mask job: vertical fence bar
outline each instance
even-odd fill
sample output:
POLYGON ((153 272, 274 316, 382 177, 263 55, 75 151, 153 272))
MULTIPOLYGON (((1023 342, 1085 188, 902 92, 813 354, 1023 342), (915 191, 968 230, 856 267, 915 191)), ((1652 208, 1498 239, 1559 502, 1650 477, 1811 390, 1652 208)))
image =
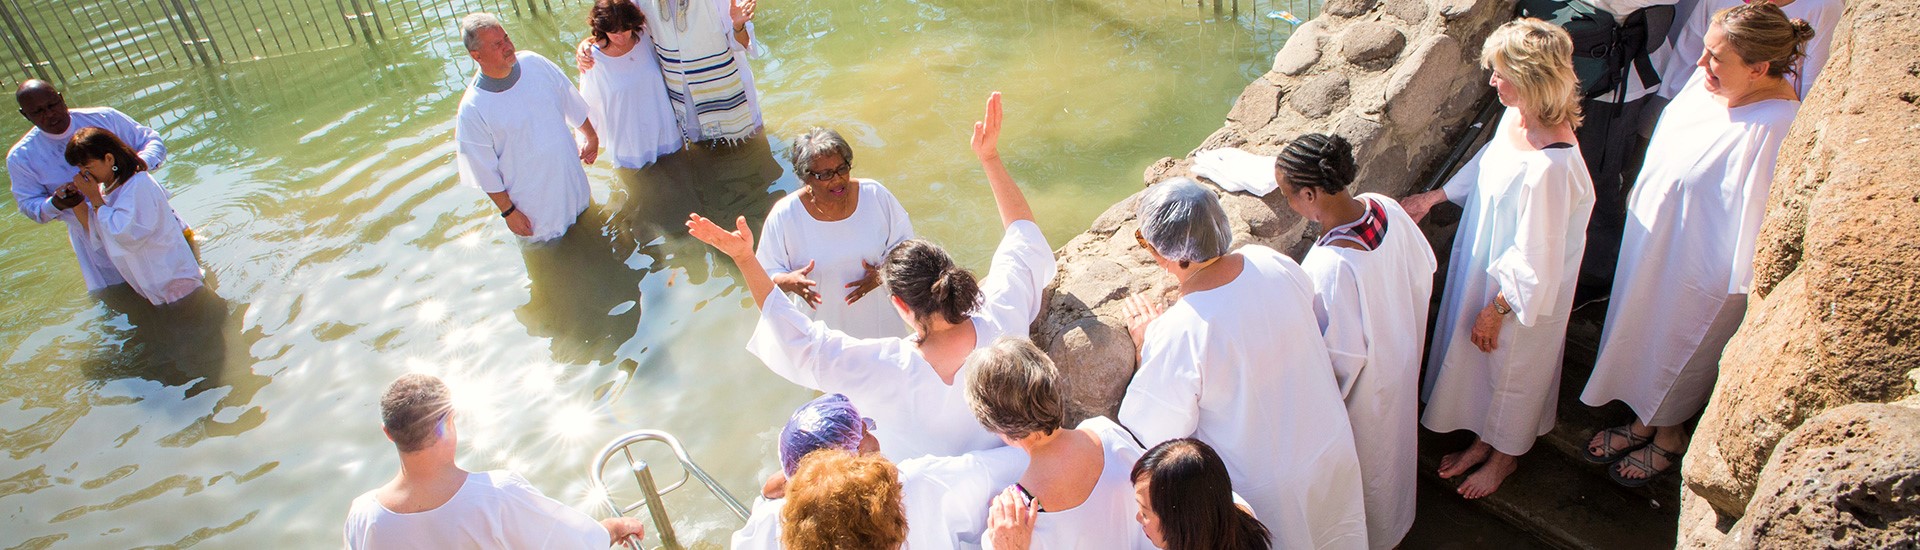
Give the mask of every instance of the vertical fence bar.
MULTIPOLYGON (((26 30, 26 35, 30 37, 40 56, 45 56, 44 65, 49 73, 57 80, 64 80, 65 77, 61 68, 61 63, 56 59, 51 50, 46 47, 36 28, 26 16, 26 11, 21 9, 16 0, 8 0, 12 4, 13 12, 18 15, 26 30)), ((36 67, 42 66, 37 62, 36 67)))
MULTIPOLYGON (((199 8, 197 0, 186 0, 192 8, 194 19, 198 20, 204 40, 208 43, 209 47, 214 53, 217 60, 224 65, 224 58, 221 54, 219 48, 220 44, 213 41, 213 36, 211 31, 206 24, 206 18, 199 8)), ((181 0, 174 0, 177 2, 181 0)))
POLYGON ((185 15, 182 10, 178 0, 170 0, 162 5, 163 9, 168 8, 169 21, 173 24, 174 28, 185 40, 183 48, 188 49, 190 54, 196 54, 203 65, 212 65, 212 60, 207 54, 201 42, 195 39, 192 31, 184 22, 185 15))
POLYGON ((6 5, 0 3, 0 22, 4 22, 8 30, 7 49, 15 56, 19 65, 16 69, 20 70, 23 76, 48 80, 48 75, 34 59, 32 44, 27 42, 22 33, 19 25, 6 5), (18 48, 14 45, 18 42, 18 48))
MULTIPOLYGON (((109 50, 109 54, 104 56, 109 60, 116 73, 124 75, 128 72, 120 59, 125 55, 114 55, 122 48, 133 48, 134 42, 124 39, 124 32, 125 28, 120 18, 102 17, 93 17, 92 21, 105 22, 106 27, 100 35, 114 41, 107 44, 102 44, 101 48, 109 50), (116 37, 114 30, 121 30, 121 36, 116 37)), ((96 13, 105 12, 105 7, 97 4, 94 7, 96 13)), ((133 60, 129 59, 126 64, 131 64, 133 60)))

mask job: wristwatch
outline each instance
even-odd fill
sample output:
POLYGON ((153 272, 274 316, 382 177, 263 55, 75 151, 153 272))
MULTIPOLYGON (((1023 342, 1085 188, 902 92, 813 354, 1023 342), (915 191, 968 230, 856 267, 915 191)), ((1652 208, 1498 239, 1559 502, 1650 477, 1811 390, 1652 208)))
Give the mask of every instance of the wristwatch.
POLYGON ((1497 297, 1491 305, 1495 312, 1501 315, 1506 315, 1512 313, 1512 308, 1501 303, 1501 302, 1497 297))

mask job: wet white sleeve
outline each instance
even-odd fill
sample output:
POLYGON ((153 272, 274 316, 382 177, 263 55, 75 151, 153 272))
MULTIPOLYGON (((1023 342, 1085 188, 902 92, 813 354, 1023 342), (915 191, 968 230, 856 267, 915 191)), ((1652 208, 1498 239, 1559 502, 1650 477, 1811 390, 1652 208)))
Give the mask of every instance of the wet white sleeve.
POLYGON ((5 165, 11 180, 11 191, 20 212, 27 217, 37 223, 46 223, 59 217, 59 210, 50 203, 51 195, 38 182, 39 176, 26 163, 10 154, 5 165))
POLYGON ((459 180, 464 184, 476 187, 487 193, 507 192, 508 187, 500 168, 499 154, 493 143, 493 138, 478 107, 463 104, 456 118, 456 140, 458 144, 456 163, 459 180))
POLYGON ((113 201, 97 209, 93 224, 94 232, 105 239, 110 240, 124 250, 137 251, 146 249, 157 238, 172 238, 171 231, 162 231, 171 227, 167 222, 176 219, 164 191, 153 179, 143 174, 129 179, 117 193, 113 201))
POLYGON ((748 351, 760 359, 776 374, 796 384, 818 391, 844 393, 858 400, 899 388, 904 382, 903 367, 894 359, 901 351, 895 348, 902 345, 898 338, 856 339, 808 318, 782 293, 772 293, 765 300, 758 324, 747 345, 748 351))

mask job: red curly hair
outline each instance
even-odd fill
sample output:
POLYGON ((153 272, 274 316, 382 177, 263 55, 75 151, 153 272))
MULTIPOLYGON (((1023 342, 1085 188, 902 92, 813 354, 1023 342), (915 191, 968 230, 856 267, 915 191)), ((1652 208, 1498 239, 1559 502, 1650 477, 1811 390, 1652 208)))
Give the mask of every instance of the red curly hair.
POLYGON ((821 449, 803 457, 790 481, 782 515, 781 541, 788 550, 895 549, 905 542, 907 528, 898 469, 884 458, 873 455, 857 456, 841 449, 821 449))

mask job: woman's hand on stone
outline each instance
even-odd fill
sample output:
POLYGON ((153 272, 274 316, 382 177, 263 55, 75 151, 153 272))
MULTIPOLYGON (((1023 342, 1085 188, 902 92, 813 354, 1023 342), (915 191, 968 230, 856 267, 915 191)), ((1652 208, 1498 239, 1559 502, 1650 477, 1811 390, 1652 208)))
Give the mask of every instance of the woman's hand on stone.
POLYGON ((1037 518, 1038 502, 1030 503, 1012 487, 1008 487, 995 497, 990 505, 987 529, 985 536, 996 550, 1027 550, 1030 546, 1035 522, 1037 518))
POLYGON ((1499 335, 1504 321, 1505 315, 1497 311, 1494 305, 1490 303, 1479 312, 1470 335, 1470 341, 1483 352, 1491 353, 1497 349, 1499 335))
POLYGON ((1128 332, 1137 349, 1143 344, 1146 331, 1150 324, 1165 311, 1159 304, 1150 301, 1140 294, 1135 294, 1128 297, 1123 304, 1123 314, 1126 318, 1128 332))
POLYGON ((865 273, 863 278, 846 284, 846 288, 850 289, 845 299, 846 304, 852 305, 879 286, 881 282, 881 278, 878 266, 863 259, 861 261, 865 273))
POLYGON ((798 296, 804 300, 809 306, 817 309, 822 302, 822 298, 816 288, 818 284, 806 276, 815 268, 815 262, 810 260, 806 266, 798 270, 779 274, 771 277, 774 282, 781 290, 798 296))
POLYGON ((743 215, 736 219, 736 231, 726 231, 707 218, 694 213, 689 215, 689 219, 686 223, 689 233, 697 239, 710 245, 732 258, 738 258, 752 255, 753 235, 743 215))
POLYGON ((1434 190, 1402 198, 1400 202, 1403 209, 1417 224, 1430 212, 1431 208, 1446 200, 1445 190, 1434 190))
POLYGON ((1002 107, 1001 94, 996 91, 991 94, 986 105, 984 119, 975 123, 971 139, 971 146, 975 152, 977 157, 983 161, 998 158, 997 144, 1001 128, 1002 116, 1002 107))

